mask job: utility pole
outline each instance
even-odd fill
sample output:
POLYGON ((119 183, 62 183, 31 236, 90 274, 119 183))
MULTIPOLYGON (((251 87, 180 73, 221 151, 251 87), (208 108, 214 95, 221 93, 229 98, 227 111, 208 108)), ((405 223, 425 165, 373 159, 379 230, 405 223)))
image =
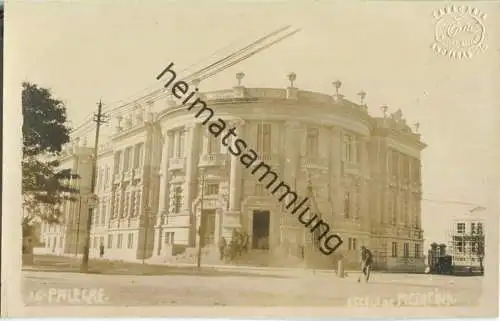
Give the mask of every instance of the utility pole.
POLYGON ((94 148, 92 162, 91 185, 91 189, 90 198, 88 198, 88 212, 86 228, 86 234, 84 250, 80 271, 85 273, 88 272, 88 268, 90 240, 91 235, 90 231, 92 226, 92 214, 97 202, 95 196, 96 174, 98 151, 98 147, 100 128, 101 124, 107 122, 107 115, 102 114, 102 103, 100 100, 98 104, 98 110, 94 117, 94 122, 96 122, 96 130, 94 148))
POLYGON ((204 227, 203 210, 204 196, 205 178, 204 171, 202 168, 201 173, 201 192, 200 213, 200 225, 198 230, 199 238, 198 246, 197 261, 197 267, 200 268, 201 266, 202 246, 203 246, 202 242, 204 227))
POLYGON ((79 199, 78 203, 77 228, 76 240, 75 247, 75 256, 77 256, 79 251, 79 243, 80 225, 81 215, 82 197, 79 191, 78 197, 79 199))

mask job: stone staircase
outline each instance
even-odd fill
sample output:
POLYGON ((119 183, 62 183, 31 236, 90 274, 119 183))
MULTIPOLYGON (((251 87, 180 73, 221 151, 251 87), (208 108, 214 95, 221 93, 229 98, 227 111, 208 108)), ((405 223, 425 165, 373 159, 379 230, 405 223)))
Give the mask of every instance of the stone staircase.
MULTIPOLYGON (((295 267, 300 268, 304 267, 304 263, 302 259, 297 257, 285 254, 278 250, 274 251, 251 250, 251 251, 244 253, 230 262, 220 260, 219 251, 215 246, 211 246, 202 249, 201 263, 207 265, 237 265, 244 266, 267 267, 285 267, 290 268, 295 267)), ((197 264, 198 250, 197 248, 188 248, 182 253, 174 256, 166 257, 157 256, 149 259, 147 263, 156 264, 197 264)))
MULTIPOLYGON (((183 252, 177 255, 167 257, 157 256, 149 259, 147 263, 156 264, 167 264, 171 263, 184 264, 196 264, 198 256, 198 248, 189 247, 183 252)), ((201 260, 202 264, 215 265, 221 265, 225 263, 220 260, 218 251, 216 247, 210 246, 202 249, 201 256, 201 260)))

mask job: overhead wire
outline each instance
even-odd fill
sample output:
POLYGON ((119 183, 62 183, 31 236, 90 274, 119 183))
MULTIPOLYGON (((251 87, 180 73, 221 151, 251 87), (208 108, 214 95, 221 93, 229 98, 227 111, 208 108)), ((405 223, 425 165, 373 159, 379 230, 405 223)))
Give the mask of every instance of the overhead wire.
MULTIPOLYGON (((216 68, 221 64, 228 61, 232 58, 237 56, 254 47, 259 43, 289 28, 291 26, 285 26, 266 35, 258 39, 250 44, 223 58, 183 78, 186 79, 193 78, 211 69, 216 68)), ((113 108, 111 107, 105 107, 104 112, 111 116, 119 112, 121 112, 135 108, 133 104, 159 93, 165 89, 160 87, 152 92, 113 108)), ((86 121, 76 127, 72 132, 73 133, 77 132, 80 133, 84 132, 87 133, 92 131, 93 127, 91 121, 92 116, 88 116, 86 121), (85 127, 92 127, 86 130, 85 127)), ((234 43, 217 50, 206 58, 194 63, 180 71, 180 73, 184 72, 195 66, 200 64, 204 60, 208 59, 234 45, 234 43)), ((203 80, 221 71, 212 71, 210 75, 206 77, 203 77, 203 80)), ((114 102, 122 102, 124 99, 114 102)), ((149 88, 145 88, 142 92, 149 88)), ((151 86, 150 88, 155 86, 151 86)))
MULTIPOLYGON (((209 78, 229 68, 242 61, 247 59, 261 51, 287 38, 300 31, 300 29, 298 29, 285 35, 269 43, 264 46, 254 50, 247 54, 218 68, 198 78, 201 81, 209 78)), ((171 94, 167 92, 160 95, 154 98, 153 101, 159 100, 171 95, 171 94)), ((191 81, 187 81, 188 83, 191 81)))

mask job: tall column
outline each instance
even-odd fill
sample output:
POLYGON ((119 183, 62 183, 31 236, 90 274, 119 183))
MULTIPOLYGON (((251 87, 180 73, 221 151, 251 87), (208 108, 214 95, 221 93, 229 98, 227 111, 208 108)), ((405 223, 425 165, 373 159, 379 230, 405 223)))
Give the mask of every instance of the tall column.
POLYGON ((185 179, 183 193, 182 214, 189 217, 188 221, 190 226, 188 234, 189 235, 188 240, 190 246, 195 246, 197 233, 196 228, 196 216, 192 208, 197 182, 198 184, 197 170, 196 172, 199 158, 199 147, 197 143, 199 140, 199 124, 194 123, 186 127, 186 135, 184 144, 185 148, 184 148, 186 157, 185 160, 185 179))
MULTIPOLYGON (((304 192, 298 189, 298 183, 300 168, 300 142, 302 138, 300 134, 301 124, 297 121, 286 121, 284 125, 285 135, 285 140, 280 153, 285 156, 284 165, 284 179, 297 194, 300 195, 304 192)), ((286 213, 284 222, 286 226, 293 226, 297 225, 297 219, 286 213)), ((284 238, 290 240, 295 238, 285 236, 288 232, 284 231, 284 238)), ((288 204, 289 200, 283 200, 283 204, 288 204)), ((296 203, 301 202, 298 199, 296 203)), ((293 210, 293 205, 291 207, 293 210)))
MULTIPOLYGON (((221 235, 227 238, 230 238, 233 229, 231 228, 241 226, 242 222, 241 218, 242 212, 241 206, 242 186, 242 165, 238 157, 231 155, 229 183, 229 210, 222 216, 222 228, 221 235)), ((230 128, 234 127, 236 128, 236 132, 239 137, 243 137, 244 129, 244 120, 234 120, 229 123, 230 128)))
POLYGON ((161 247, 163 243, 162 236, 162 230, 161 226, 165 223, 165 218, 168 214, 169 204, 168 172, 168 161, 169 163, 168 147, 171 142, 171 136, 170 138, 169 133, 166 129, 163 135, 163 147, 161 150, 162 155, 161 156, 160 170, 159 172, 160 176, 159 185, 159 205, 156 222, 154 242, 153 255, 159 255, 161 252, 161 247))
POLYGON ((342 153, 343 141, 342 133, 339 127, 331 127, 330 133, 331 141, 331 148, 330 161, 331 167, 329 177, 331 183, 332 191, 330 191, 331 195, 331 200, 333 208, 333 216, 339 216, 343 211, 343 197, 341 185, 342 179, 342 161, 343 157, 342 153))
MULTIPOLYGON (((241 193, 242 165, 240 162, 238 157, 232 155, 230 165, 230 179, 229 188, 230 186, 229 195, 229 210, 232 212, 240 210, 241 200, 241 193)), ((238 129, 241 131, 241 125, 238 129)))
POLYGON ((369 215, 368 210, 369 207, 368 204, 370 198, 369 187, 369 170, 368 147, 368 137, 363 136, 359 138, 359 155, 361 163, 360 164, 360 172, 361 176, 360 183, 360 201, 361 221, 362 225, 367 228, 371 225, 371 221, 369 221, 373 218, 369 215))
POLYGON ((198 161, 199 148, 196 146, 198 129, 197 123, 189 126, 186 126, 186 133, 184 145, 185 155, 185 181, 183 191, 184 194, 183 201, 182 211, 185 212, 191 213, 191 207, 193 199, 194 191, 196 187, 197 182, 196 173, 196 169, 198 161))
POLYGON ((163 217, 168 214, 169 204, 168 172, 169 160, 170 156, 168 152, 169 152, 169 147, 173 140, 170 132, 165 131, 163 135, 163 144, 161 160, 160 167, 160 176, 159 197, 160 195, 159 204, 158 218, 159 217, 157 224, 159 225, 162 224, 163 217))

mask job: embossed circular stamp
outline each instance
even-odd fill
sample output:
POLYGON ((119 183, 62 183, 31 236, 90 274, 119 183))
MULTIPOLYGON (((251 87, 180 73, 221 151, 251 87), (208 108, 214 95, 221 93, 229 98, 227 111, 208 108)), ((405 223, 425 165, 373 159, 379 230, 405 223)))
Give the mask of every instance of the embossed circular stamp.
POLYGON ((437 53, 441 55, 456 59, 470 58, 475 54, 486 51, 487 47, 484 42, 485 36, 485 27, 483 22, 486 18, 486 14, 475 8, 463 5, 453 5, 433 11, 433 15, 436 20, 435 27, 434 43, 432 45, 432 49, 437 53))

